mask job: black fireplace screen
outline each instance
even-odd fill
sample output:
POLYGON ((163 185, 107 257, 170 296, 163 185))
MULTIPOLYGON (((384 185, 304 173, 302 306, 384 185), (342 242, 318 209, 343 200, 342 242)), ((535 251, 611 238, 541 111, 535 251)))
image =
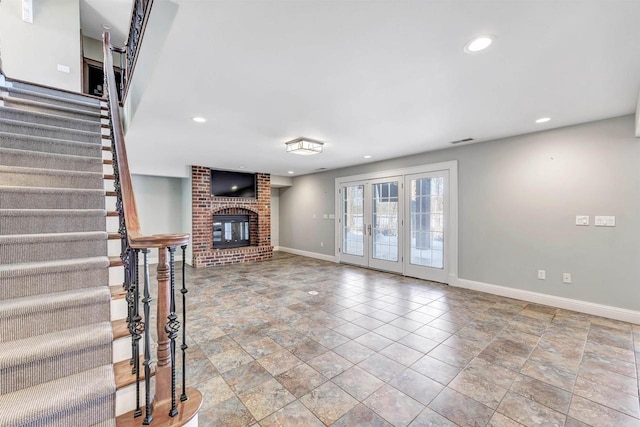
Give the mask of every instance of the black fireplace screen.
POLYGON ((213 245, 215 249, 241 247, 250 245, 249 228, 249 215, 213 215, 213 245))

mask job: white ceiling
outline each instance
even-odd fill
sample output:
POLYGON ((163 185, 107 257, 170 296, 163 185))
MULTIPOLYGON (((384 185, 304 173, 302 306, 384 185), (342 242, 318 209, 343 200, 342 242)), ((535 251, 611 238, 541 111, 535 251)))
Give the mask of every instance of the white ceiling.
POLYGON ((133 0, 80 0, 81 27, 84 35, 98 40, 102 40, 103 25, 110 27, 111 39, 112 44, 119 46, 124 46, 129 29, 129 25, 132 11, 133 0))
MULTIPOLYGON (((297 175, 310 173, 321 167, 330 169, 450 147, 450 141, 469 137, 483 141, 633 113, 640 85, 640 1, 600 0, 571 1, 549 0, 345 1, 317 0, 295 1, 256 0, 194 1, 175 1, 179 6, 152 74, 144 77, 148 86, 126 136, 133 173, 184 176, 190 164, 233 170, 244 169, 286 176, 290 169, 297 175), (325 153, 314 156, 298 156, 285 153, 284 142, 302 136, 326 141, 325 153), (468 55, 462 49, 473 36, 489 33, 497 38, 486 52, 468 55), (205 116, 209 122, 200 125, 189 120, 194 116, 205 116), (536 125, 535 119, 548 115, 552 121, 536 125)), ((83 0, 88 7, 96 0, 83 0)))

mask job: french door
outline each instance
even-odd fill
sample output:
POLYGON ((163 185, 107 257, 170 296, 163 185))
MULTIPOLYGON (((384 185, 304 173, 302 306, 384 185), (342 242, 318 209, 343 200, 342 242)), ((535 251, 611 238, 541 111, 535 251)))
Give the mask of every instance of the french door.
POLYGON ((415 174, 405 176, 405 203, 407 218, 404 271, 406 275, 440 282, 447 283, 449 271, 447 252, 449 244, 448 220, 449 216, 449 171, 438 171, 435 172, 415 174))
POLYGON ((402 200, 402 181, 400 176, 367 181, 357 181, 344 184, 340 189, 342 204, 342 214, 340 220, 342 241, 341 260, 353 264, 394 272, 402 272, 402 213, 403 209, 402 200))
POLYGON ((381 178, 341 182, 338 189, 340 199, 339 232, 339 260, 343 262, 440 282, 448 282, 449 269, 448 250, 450 241, 449 230, 449 170, 436 171, 381 178))

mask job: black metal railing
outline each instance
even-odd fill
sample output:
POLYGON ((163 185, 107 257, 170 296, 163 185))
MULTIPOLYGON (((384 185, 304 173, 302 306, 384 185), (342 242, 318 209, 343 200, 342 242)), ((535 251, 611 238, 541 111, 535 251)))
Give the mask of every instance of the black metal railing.
POLYGON ((105 93, 109 107, 109 124, 114 174, 115 204, 119 220, 118 230, 120 237, 121 258, 124 270, 123 286, 126 291, 128 329, 131 336, 131 373, 135 375, 136 395, 134 418, 144 415, 141 405, 141 385, 140 342, 144 336, 143 361, 145 384, 144 425, 150 425, 154 419, 152 400, 155 405, 170 404, 167 416, 174 417, 179 414, 176 385, 176 340, 182 328, 182 391, 179 401, 184 402, 189 399, 186 386, 186 351, 188 347, 186 340, 186 271, 185 264, 188 235, 177 235, 144 236, 140 234, 138 217, 133 194, 122 129, 115 85, 112 56, 114 49, 110 44, 109 32, 104 32, 105 63, 105 93), (156 361, 152 359, 150 330, 151 294, 149 268, 150 247, 158 249, 158 282, 157 315, 158 349, 156 361), (178 246, 182 249, 182 315, 181 322, 176 314, 175 285, 175 253, 178 246), (154 400, 151 396, 150 379, 154 362, 156 366, 156 395, 154 400), (140 266, 143 271, 143 282, 141 291, 140 266), (128 202, 135 213, 127 212, 128 202), (128 217, 134 225, 130 228, 128 217), (142 265, 140 265, 140 253, 142 253, 142 265), (144 305, 140 311, 140 301, 144 305), (125 195, 125 190, 132 192, 125 195))

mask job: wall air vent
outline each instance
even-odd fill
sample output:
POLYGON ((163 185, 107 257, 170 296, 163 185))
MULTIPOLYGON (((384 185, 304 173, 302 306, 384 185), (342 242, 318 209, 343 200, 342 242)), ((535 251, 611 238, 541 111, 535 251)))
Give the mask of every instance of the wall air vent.
POLYGON ((458 140, 450 142, 452 144, 457 144, 467 142, 473 141, 475 139, 471 138, 466 138, 464 139, 458 140))

